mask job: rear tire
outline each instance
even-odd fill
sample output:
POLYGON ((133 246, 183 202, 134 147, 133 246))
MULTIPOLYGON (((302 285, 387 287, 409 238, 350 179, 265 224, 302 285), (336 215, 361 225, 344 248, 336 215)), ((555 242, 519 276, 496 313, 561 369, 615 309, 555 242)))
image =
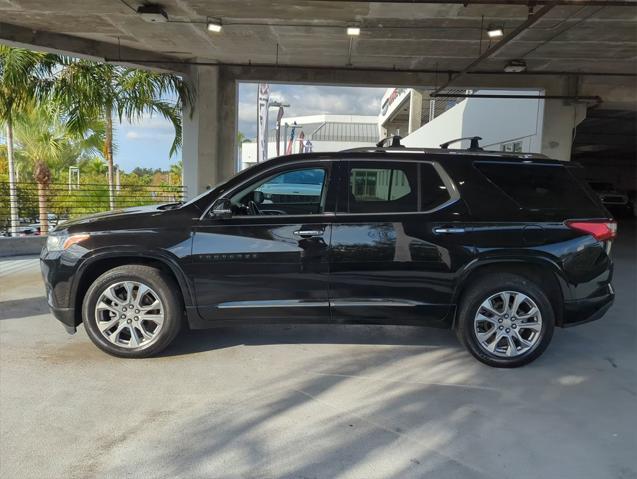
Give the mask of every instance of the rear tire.
POLYGON ((170 277, 158 269, 142 265, 125 265, 109 270, 97 278, 88 290, 84 298, 82 312, 84 325, 89 337, 96 346, 107 353, 115 356, 129 358, 141 358, 155 355, 167 347, 178 334, 183 320, 183 307, 181 299, 178 295, 179 288, 170 277))
POLYGON ((551 303, 541 287, 521 276, 509 273, 494 273, 472 284, 461 299, 456 325, 456 333, 460 341, 476 359, 492 367, 507 368, 519 367, 528 364, 540 356, 549 345, 554 330, 555 316, 551 303))

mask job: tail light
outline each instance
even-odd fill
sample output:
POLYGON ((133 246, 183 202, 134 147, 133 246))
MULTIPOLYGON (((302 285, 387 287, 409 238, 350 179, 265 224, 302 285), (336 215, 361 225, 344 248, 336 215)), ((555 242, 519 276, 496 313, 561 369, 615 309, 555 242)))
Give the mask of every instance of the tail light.
POLYGON ((615 238, 617 233, 617 223, 614 221, 603 220, 595 221, 583 221, 571 220, 566 222, 566 224, 569 228, 589 234, 599 241, 611 240, 615 238))

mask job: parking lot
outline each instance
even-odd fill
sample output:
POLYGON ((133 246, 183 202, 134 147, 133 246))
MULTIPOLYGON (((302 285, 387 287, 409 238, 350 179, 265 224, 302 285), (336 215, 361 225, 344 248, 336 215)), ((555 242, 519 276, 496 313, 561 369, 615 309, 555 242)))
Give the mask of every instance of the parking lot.
POLYGON ((620 225, 620 240, 614 245, 616 304, 602 320, 567 330, 557 330, 551 348, 535 363, 518 370, 495 370, 478 363, 463 350, 449 331, 402 327, 270 326, 187 332, 159 359, 125 360, 108 357, 91 344, 82 328, 72 337, 48 313, 36 257, 0 261, 0 476, 8 478, 171 478, 175 477, 308 478, 392 478, 423 477, 446 478, 537 477, 629 479, 637 477, 637 317, 635 224, 620 225))

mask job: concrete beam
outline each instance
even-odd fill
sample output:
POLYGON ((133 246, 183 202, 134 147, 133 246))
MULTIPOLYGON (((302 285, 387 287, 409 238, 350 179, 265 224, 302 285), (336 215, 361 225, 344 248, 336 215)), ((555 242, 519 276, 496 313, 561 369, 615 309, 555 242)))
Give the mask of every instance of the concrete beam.
MULTIPOLYGON (((533 89, 544 90, 546 95, 565 95, 598 96, 602 98, 601 108, 618 109, 637 109, 637 75, 607 75, 586 74, 576 75, 567 73, 529 72, 517 74, 510 74, 502 72, 472 72, 454 80, 453 88, 484 89, 533 89)), ((434 88, 446 81, 451 72, 414 71, 358 68, 351 69, 283 66, 251 65, 223 65, 227 77, 235 81, 308 84, 421 88, 426 87, 434 88)))
POLYGON ((168 71, 180 73, 184 73, 188 70, 183 63, 171 57, 129 47, 62 34, 36 30, 5 23, 0 23, 0 43, 15 47, 26 48, 94 60, 119 64, 125 66, 162 71, 168 71))

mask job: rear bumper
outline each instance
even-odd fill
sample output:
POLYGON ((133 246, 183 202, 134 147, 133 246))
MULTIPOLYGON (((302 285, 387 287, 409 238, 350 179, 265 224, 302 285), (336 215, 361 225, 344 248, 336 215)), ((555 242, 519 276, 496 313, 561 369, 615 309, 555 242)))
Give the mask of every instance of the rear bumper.
POLYGON ((564 305, 564 314, 562 327, 569 327, 585 323, 599 319, 605 314, 612 305, 615 297, 615 293, 611 285, 607 284, 607 293, 591 298, 574 301, 567 301, 564 305))

